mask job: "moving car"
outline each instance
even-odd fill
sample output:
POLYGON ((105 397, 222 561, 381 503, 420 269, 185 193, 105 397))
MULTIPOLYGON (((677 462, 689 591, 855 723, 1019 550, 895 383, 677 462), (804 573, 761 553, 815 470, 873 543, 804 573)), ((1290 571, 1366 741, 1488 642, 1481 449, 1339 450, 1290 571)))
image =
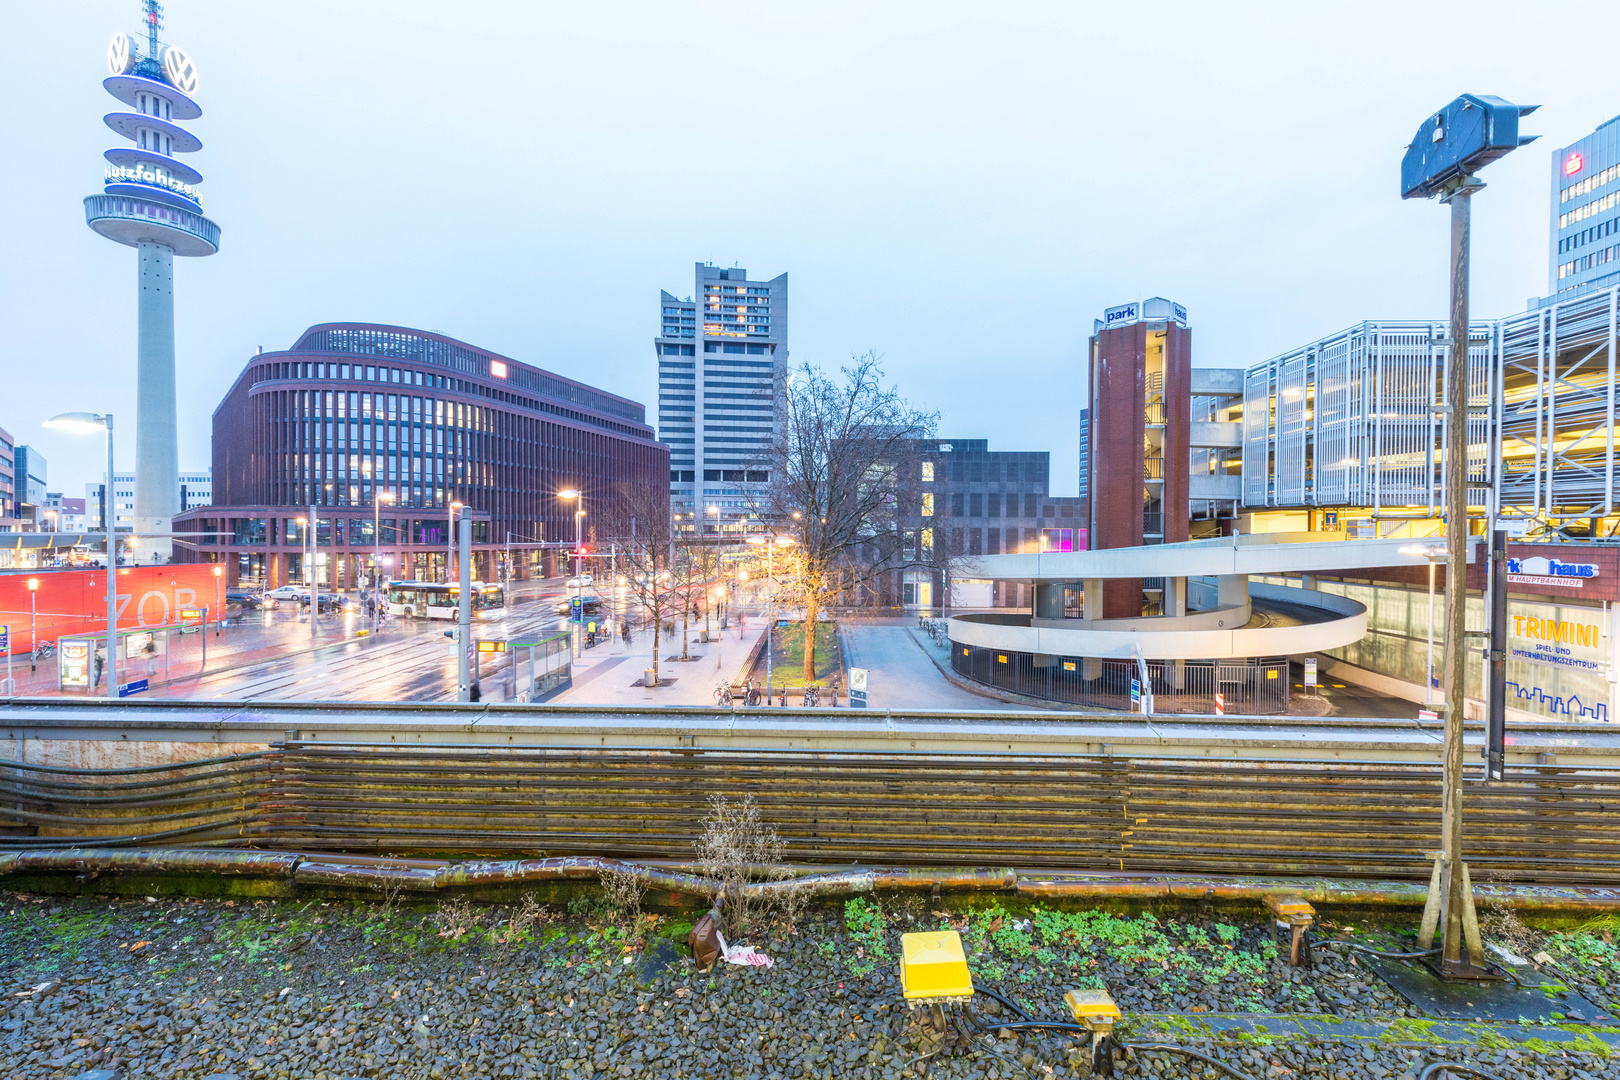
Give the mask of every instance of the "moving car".
POLYGON ((268 591, 264 595, 265 600, 282 601, 300 601, 307 602, 309 591, 308 586, 284 585, 268 591))
MULTIPOLYGON (((594 615, 600 612, 603 602, 601 597, 593 594, 587 594, 582 597, 583 603, 583 611, 585 615, 594 615)), ((568 616, 572 610, 572 597, 567 597, 558 602, 555 608, 556 615, 568 616)))

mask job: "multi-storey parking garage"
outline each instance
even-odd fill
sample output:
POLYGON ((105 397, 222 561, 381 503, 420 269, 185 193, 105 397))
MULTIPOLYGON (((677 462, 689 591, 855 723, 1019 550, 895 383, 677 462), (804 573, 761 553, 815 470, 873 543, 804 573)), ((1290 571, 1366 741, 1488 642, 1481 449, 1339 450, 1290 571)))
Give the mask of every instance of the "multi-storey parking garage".
MULTIPOLYGON (((1243 403, 1243 501, 1246 508, 1348 508, 1369 518, 1439 516, 1446 445, 1442 393, 1447 363, 1445 322, 1366 322, 1248 368, 1243 403)), ((1547 303, 1511 317, 1472 325, 1469 355, 1469 503, 1480 512, 1570 538, 1602 538, 1615 532, 1614 436, 1617 315, 1620 286, 1547 303)))

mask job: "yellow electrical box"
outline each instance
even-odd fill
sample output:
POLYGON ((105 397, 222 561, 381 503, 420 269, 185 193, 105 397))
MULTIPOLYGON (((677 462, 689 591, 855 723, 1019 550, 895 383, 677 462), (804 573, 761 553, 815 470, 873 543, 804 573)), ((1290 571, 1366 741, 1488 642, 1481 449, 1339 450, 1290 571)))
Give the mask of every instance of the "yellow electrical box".
POLYGON ((902 950, 900 976, 903 995, 906 999, 962 998, 973 995, 973 987, 960 937, 956 931, 906 933, 901 938, 902 950))
POLYGON ((1090 1029, 1111 1028, 1122 1014, 1106 989, 1072 989, 1065 994, 1064 1001, 1077 1021, 1090 1029))

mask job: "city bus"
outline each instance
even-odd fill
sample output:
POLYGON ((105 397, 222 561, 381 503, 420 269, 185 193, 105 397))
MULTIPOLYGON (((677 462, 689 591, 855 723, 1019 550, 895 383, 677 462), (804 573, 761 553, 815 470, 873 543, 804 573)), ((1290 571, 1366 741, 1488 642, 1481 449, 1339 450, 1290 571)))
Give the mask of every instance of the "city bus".
MULTIPOLYGON (((416 581, 392 581, 387 586, 387 610, 390 615, 423 618, 456 619, 459 613, 459 585, 416 581)), ((472 586, 472 618, 477 619, 497 619, 506 616, 506 602, 504 592, 500 585, 474 582, 472 586)))

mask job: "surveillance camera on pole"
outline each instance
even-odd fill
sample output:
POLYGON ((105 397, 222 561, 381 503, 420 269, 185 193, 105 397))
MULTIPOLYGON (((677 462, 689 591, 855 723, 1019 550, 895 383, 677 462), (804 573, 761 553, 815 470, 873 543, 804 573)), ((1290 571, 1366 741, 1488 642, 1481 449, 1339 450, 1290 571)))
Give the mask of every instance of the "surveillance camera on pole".
POLYGON ((1463 95, 1425 119, 1401 161, 1402 198, 1440 197, 1451 206, 1451 297, 1444 412, 1446 418, 1445 469, 1447 562, 1443 697, 1445 713, 1441 853, 1435 864, 1419 935, 1420 948, 1429 949, 1438 928, 1442 940, 1435 968, 1442 978, 1497 979, 1484 958, 1467 866, 1462 857, 1462 820, 1465 608, 1468 525, 1467 478, 1470 213, 1471 196, 1485 186, 1473 173, 1534 138, 1519 135, 1519 120, 1537 107, 1518 106, 1494 96, 1463 95))

